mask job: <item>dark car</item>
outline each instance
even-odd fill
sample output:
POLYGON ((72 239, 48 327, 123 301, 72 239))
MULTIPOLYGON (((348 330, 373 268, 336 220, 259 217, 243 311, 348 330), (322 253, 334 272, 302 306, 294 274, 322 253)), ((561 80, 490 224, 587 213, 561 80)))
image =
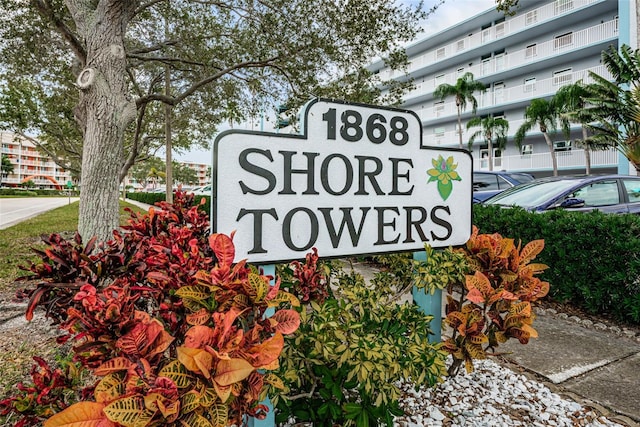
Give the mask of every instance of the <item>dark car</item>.
POLYGON ((530 211, 540 212, 559 208, 576 211, 588 211, 597 210, 607 213, 627 213, 640 214, 640 177, 623 175, 604 175, 600 176, 567 176, 540 178, 530 182, 514 187, 482 202, 487 205, 512 206, 518 206, 530 211))
POLYGON ((535 178, 532 175, 520 172, 494 171, 473 171, 473 199, 474 203, 479 203, 509 188, 511 188, 519 184, 531 181, 535 178))

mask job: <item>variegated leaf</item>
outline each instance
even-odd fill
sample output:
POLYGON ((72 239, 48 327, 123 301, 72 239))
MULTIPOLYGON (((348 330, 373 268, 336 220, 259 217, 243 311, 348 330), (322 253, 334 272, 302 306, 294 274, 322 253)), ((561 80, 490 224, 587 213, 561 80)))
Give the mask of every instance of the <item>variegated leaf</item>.
POLYGON ((175 383, 178 388, 184 388, 190 385, 192 378, 189 374, 189 372, 183 364, 178 360, 173 360, 163 367, 158 374, 159 377, 165 377, 171 379, 175 383))
POLYGON ((229 409, 227 405, 221 404, 216 404, 211 406, 208 410, 213 427, 226 427, 228 424, 228 415, 229 409))
POLYGON ((179 288, 175 293, 179 298, 197 301, 202 301, 207 299, 211 294, 207 288, 199 285, 193 286, 184 286, 179 288))
POLYGON ((125 388, 124 373, 119 372, 115 372, 105 376, 97 385, 94 392, 94 396, 97 402, 106 403, 110 402, 114 400, 125 393, 125 388))
POLYGON ((140 417, 144 415, 145 411, 144 401, 141 396, 132 396, 116 400, 105 406, 103 410, 107 417, 112 421, 126 427, 136 427, 140 417))
POLYGON ((44 421, 43 427, 115 427, 115 424, 107 418, 102 409, 106 406, 102 403, 92 402, 78 402, 44 421))
POLYGON ((250 285, 252 291, 251 293, 255 302, 260 302, 264 299, 267 294, 269 290, 269 283, 268 279, 264 276, 254 273, 250 273, 248 277, 248 281, 250 285))
POLYGON ((199 398, 200 400, 200 395, 196 391, 192 390, 183 395, 181 398, 181 414, 184 415, 189 413, 195 410, 200 407, 199 398))

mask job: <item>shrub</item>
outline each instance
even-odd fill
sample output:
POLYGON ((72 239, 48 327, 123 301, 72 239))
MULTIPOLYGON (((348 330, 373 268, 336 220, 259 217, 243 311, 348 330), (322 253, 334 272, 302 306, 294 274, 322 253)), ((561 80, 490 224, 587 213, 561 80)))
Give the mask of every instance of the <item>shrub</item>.
POLYGON ((48 238, 49 248, 39 253, 43 263, 31 264, 29 279, 37 281, 36 288, 24 291, 30 298, 27 316, 37 307, 45 308, 48 316, 65 332, 58 341, 73 341, 73 359, 94 376, 94 381, 69 393, 74 374, 49 367, 41 359, 32 386, 20 386, 18 395, 0 401, 1 414, 17 413, 23 416, 17 426, 34 425, 43 420, 46 427, 78 425, 129 426, 227 425, 240 424, 245 416, 264 417, 267 409, 260 401, 283 387, 281 380, 273 373, 284 344, 284 335, 294 332, 299 324, 299 313, 289 308, 299 304, 294 296, 269 283, 269 278, 244 262, 233 264, 235 252, 231 237, 220 234, 208 235, 209 225, 206 215, 193 206, 193 197, 178 191, 174 205, 161 203, 162 212, 152 210, 142 215, 133 213, 124 233, 114 232, 114 240, 96 247, 93 240, 84 245, 77 234, 72 242, 54 234, 48 238), (271 317, 264 316, 269 309, 275 310, 271 317))
MULTIPOLYGON (((127 198, 151 205, 155 205, 157 203, 164 202, 167 194, 163 193, 127 192, 127 198)), ((209 216, 210 210, 211 196, 199 195, 193 197, 198 203, 199 210, 209 216), (201 200, 204 199, 204 202, 201 200)))
POLYGON ((281 269, 282 287, 309 296, 307 306, 301 309, 302 322, 298 331, 286 340, 279 376, 285 380, 288 391, 277 403, 276 421, 282 422, 290 418, 300 421, 310 421, 317 426, 364 426, 393 425, 393 417, 403 414, 398 405, 400 392, 395 383, 402 378, 417 384, 431 386, 440 381, 445 372, 445 353, 436 345, 428 344, 430 318, 412 304, 399 305, 391 302, 394 293, 385 274, 377 277, 367 286, 362 277, 354 272, 346 273, 335 266, 316 263, 316 253, 308 256, 306 265, 281 269), (318 286, 312 289, 301 287, 298 282, 300 277, 317 277, 315 282, 318 286), (334 289, 318 290, 328 284, 327 271, 331 271, 336 282, 334 289))
POLYGON ((552 268, 543 273, 542 277, 551 283, 550 295, 554 300, 571 303, 591 313, 610 315, 621 321, 640 325, 640 217, 633 215, 604 214, 600 212, 573 212, 558 210, 540 214, 528 212, 518 208, 504 210, 494 206, 475 205, 474 210, 474 223, 484 232, 496 232, 524 241, 544 239, 546 248, 538 259, 552 268))

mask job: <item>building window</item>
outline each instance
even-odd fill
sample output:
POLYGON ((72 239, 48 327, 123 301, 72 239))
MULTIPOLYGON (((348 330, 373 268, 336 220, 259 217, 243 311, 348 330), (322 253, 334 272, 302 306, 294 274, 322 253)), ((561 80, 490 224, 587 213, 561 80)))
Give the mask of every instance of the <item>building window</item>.
POLYGON ((503 22, 495 25, 495 37, 498 38, 503 37, 505 33, 505 23, 503 22))
POLYGON ((504 102, 504 83, 500 82, 496 83, 494 83, 493 89, 494 101, 494 105, 496 105, 500 104, 504 102))
POLYGON ((521 153, 523 155, 531 155, 533 152, 533 145, 529 144, 527 144, 522 146, 521 153))
POLYGON ((445 74, 441 74, 434 77, 434 83, 436 87, 445 82, 445 74))
POLYGON ((462 67, 457 69, 457 76, 460 77, 464 74, 464 67, 462 67))
POLYGON ((445 128, 443 127, 436 127, 438 128, 434 128, 434 136, 439 137, 444 137, 445 133, 445 128))
POLYGON ((445 58, 445 48, 443 47, 436 50, 436 59, 441 59, 445 58))
POLYGON ((527 12, 525 18, 525 25, 531 25, 537 22, 538 19, 537 10, 534 10, 527 12))
POLYGON ((530 44, 532 45, 528 45, 525 50, 525 57, 526 59, 530 59, 536 56, 537 54, 537 44, 530 44))
POLYGON ((573 0, 556 0, 555 5, 555 15, 560 14, 568 11, 572 9, 573 7, 573 0))
POLYGON ((574 33, 571 32, 564 34, 555 37, 554 42, 554 48, 557 49, 561 49, 572 45, 573 43, 573 34, 574 33))
POLYGON ((482 75, 486 75, 491 73, 492 72, 491 59, 484 59, 482 62, 482 75))
POLYGON ((444 101, 442 101, 434 103, 434 113, 435 117, 439 117, 443 115, 444 113, 445 108, 444 105, 444 101))
POLYGON ((562 70, 553 72, 553 84, 557 86, 560 86, 572 83, 572 68, 562 70))
POLYGON ((464 39, 457 41, 456 47, 457 51, 461 51, 465 49, 465 41, 464 39))
POLYGON ((505 66, 505 54, 503 53, 499 53, 501 54, 496 54, 494 58, 495 66, 495 71, 497 72, 503 70, 505 66))
POLYGON ((569 151, 572 149, 572 141, 553 141, 554 151, 558 152, 569 151))
POLYGON ((486 28, 488 29, 483 29, 481 35, 481 42, 484 43, 489 41, 491 37, 490 36, 491 31, 490 28, 486 28))
POLYGON ((533 77, 532 78, 528 78, 524 80, 524 92, 526 93, 530 93, 535 91, 536 87, 536 79, 537 78, 533 77))

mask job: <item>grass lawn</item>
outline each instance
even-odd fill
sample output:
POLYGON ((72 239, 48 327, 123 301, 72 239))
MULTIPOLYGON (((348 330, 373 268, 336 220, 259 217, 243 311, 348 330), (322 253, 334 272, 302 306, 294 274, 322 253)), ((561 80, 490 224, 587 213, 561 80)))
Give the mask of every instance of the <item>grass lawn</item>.
MULTIPOLYGON (((14 289, 12 285, 16 278, 26 273, 18 268, 19 265, 29 266, 31 260, 37 260, 32 251, 33 247, 44 248, 40 236, 55 233, 73 233, 77 228, 79 203, 77 202, 50 211, 0 231, 0 293, 14 289)), ((137 212, 144 211, 140 207, 120 201, 121 215, 121 224, 125 224, 130 215, 123 208, 128 207, 137 212)))

